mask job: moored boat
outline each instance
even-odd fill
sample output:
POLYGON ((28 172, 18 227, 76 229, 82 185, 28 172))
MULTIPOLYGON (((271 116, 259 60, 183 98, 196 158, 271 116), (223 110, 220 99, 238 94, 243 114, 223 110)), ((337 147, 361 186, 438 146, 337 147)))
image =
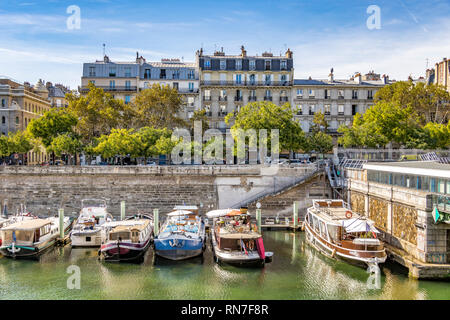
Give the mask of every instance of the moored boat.
POLYGON ((303 225, 306 233, 306 240, 315 248, 326 255, 333 258, 338 258, 357 265, 370 267, 386 261, 387 255, 383 244, 375 235, 380 232, 374 227, 374 222, 352 211, 344 201, 340 200, 313 200, 313 206, 308 208, 303 225))
POLYGON ((157 256, 172 260, 184 260, 202 255, 205 248, 205 243, 206 235, 204 222, 198 214, 198 208, 195 206, 176 206, 174 211, 168 214, 159 234, 154 238, 154 249, 157 256))
MULTIPOLYGON (((45 219, 25 219, 11 224, 1 229, 2 244, 0 248, 1 253, 5 256, 15 258, 36 258, 55 245, 56 241, 60 235, 59 226, 60 220, 56 217, 52 217, 45 219)), ((63 221, 64 235, 69 234, 73 224, 73 218, 65 217, 63 221)))
POLYGON ((150 245, 153 232, 153 224, 151 218, 145 215, 140 215, 121 221, 106 222, 103 226, 102 235, 102 243, 98 254, 103 257, 105 261, 116 262, 141 262, 150 245))
POLYGON ((213 224, 211 232, 211 240, 214 253, 215 261, 230 264, 244 266, 264 266, 266 262, 270 262, 274 253, 265 251, 262 235, 258 231, 256 225, 251 224, 250 215, 239 210, 231 209, 224 210, 216 210, 208 212, 207 217, 213 220, 213 224))
POLYGON ((107 211, 106 200, 88 199, 84 199, 82 202, 82 206, 80 214, 75 223, 71 235, 72 247, 100 247, 102 239, 102 227, 104 223, 113 221, 113 216, 107 211))

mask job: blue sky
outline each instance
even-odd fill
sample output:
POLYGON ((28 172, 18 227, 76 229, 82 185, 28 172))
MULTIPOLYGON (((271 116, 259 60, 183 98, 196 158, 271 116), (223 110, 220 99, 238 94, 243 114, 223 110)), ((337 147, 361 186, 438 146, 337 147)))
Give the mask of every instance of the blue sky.
POLYGON ((80 82, 82 63, 102 58, 102 44, 106 43, 106 51, 112 60, 121 61, 134 60, 137 51, 150 61, 157 61, 163 58, 182 58, 186 61, 193 61, 197 50, 202 46, 208 54, 221 47, 229 54, 238 53, 241 45, 245 45, 248 54, 258 54, 270 50, 276 55, 288 48, 294 51, 295 78, 326 78, 332 66, 335 71, 335 78, 347 78, 355 72, 365 72, 372 70, 398 80, 424 75, 428 58, 430 66, 444 57, 450 57, 450 1, 434 0, 421 1, 417 0, 353 0, 317 0, 201 1, 197 0, 135 1, 96 0, 86 1, 72 0, 68 1, 36 0, 10 1, 0 0, 0 74, 22 81, 36 82, 40 78, 54 82, 60 82, 76 88, 80 82), (366 11, 369 5, 378 5, 381 10, 381 29, 369 30, 365 24, 369 16, 366 11), (81 11, 81 29, 67 29, 66 20, 71 15, 65 12, 70 5, 77 5, 81 11))

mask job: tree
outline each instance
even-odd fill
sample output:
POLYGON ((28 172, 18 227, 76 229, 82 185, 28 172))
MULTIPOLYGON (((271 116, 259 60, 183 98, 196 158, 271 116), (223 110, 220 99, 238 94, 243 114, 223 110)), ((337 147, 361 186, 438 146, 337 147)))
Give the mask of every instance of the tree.
POLYGON ((429 122, 434 122, 443 124, 447 121, 450 110, 450 94, 446 91, 444 87, 436 84, 414 83, 411 81, 400 81, 384 87, 379 90, 375 97, 375 102, 385 102, 392 103, 402 108, 409 108, 420 120, 420 125, 425 125, 429 122))
POLYGON ((49 146, 49 150, 60 158, 62 154, 74 155, 75 159, 75 166, 77 163, 77 153, 81 152, 83 148, 81 142, 76 138, 67 133, 56 136, 52 141, 51 145, 49 146))
POLYGON ((270 130, 275 129, 279 129, 279 141, 281 149, 291 151, 300 149, 306 144, 305 136, 299 124, 293 120, 293 112, 289 104, 287 103, 282 106, 279 106, 271 102, 266 101, 262 102, 256 102, 250 103, 241 108, 240 112, 236 114, 228 114, 225 119, 226 123, 229 124, 234 120, 234 124, 231 128, 231 132, 235 140, 237 136, 236 131, 238 129, 246 130, 253 129, 257 131, 265 128, 268 132, 268 146, 272 144, 270 137, 270 130))
POLYGON ((202 109, 203 110, 196 110, 193 115, 190 119, 190 125, 191 135, 195 134, 194 133, 194 125, 196 121, 200 121, 202 126, 202 136, 204 135, 205 131, 207 131, 209 128, 209 123, 208 118, 206 115, 206 110, 202 109))
POLYGON ((173 129, 177 127, 186 127, 186 122, 176 115, 182 110, 183 101, 177 90, 166 85, 154 84, 151 88, 145 89, 140 92, 135 99, 133 105, 136 116, 136 127, 150 126, 156 128, 164 128, 173 129))
POLYGON ((321 131, 317 131, 317 132, 311 134, 307 139, 307 143, 309 146, 310 151, 314 150, 317 153, 322 154, 322 159, 324 154, 330 152, 333 148, 333 141, 331 136, 321 131))
POLYGON ((314 114, 313 120, 313 124, 311 128, 311 131, 315 133, 320 131, 325 132, 327 131, 328 127, 328 122, 326 121, 324 113, 323 113, 320 111, 314 114))
POLYGON ((0 157, 10 156, 9 145, 8 136, 4 135, 3 135, 1 136, 0 137, 0 157))
MULTIPOLYGON (((137 146, 139 150, 138 152, 139 156, 145 157, 149 157, 159 155, 161 150, 158 147, 157 143, 162 137, 167 138, 171 138, 172 132, 166 128, 161 129, 157 129, 150 127, 143 127, 138 130, 137 135, 137 142, 138 140, 137 146)), ((159 147, 161 149, 161 141, 159 147)))
POLYGON ((105 158, 109 158, 117 156, 120 156, 122 161, 122 157, 129 155, 132 157, 140 156, 138 154, 138 142, 137 137, 133 129, 112 129, 110 135, 102 135, 98 140, 97 146, 93 148, 93 152, 97 154, 101 154, 105 158))
POLYGON ((88 86, 90 90, 86 96, 77 97, 70 93, 65 96, 69 103, 68 111, 74 115, 78 121, 75 130, 81 137, 82 142, 87 145, 93 143, 99 136, 109 134, 113 128, 127 128, 131 127, 131 121, 133 112, 130 106, 126 104, 121 100, 113 98, 110 94, 106 93, 101 88, 97 88, 91 82, 88 86))

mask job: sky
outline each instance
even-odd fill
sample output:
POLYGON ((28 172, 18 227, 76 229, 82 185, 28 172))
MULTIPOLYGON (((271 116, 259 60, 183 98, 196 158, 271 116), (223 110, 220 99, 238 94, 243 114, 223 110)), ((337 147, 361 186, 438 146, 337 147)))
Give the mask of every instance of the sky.
POLYGON ((0 75, 23 81, 34 83, 39 79, 67 85, 74 89, 80 86, 83 63, 102 59, 104 43, 108 57, 113 61, 134 61, 137 51, 148 61, 158 61, 162 58, 181 58, 185 61, 194 61, 196 51, 202 47, 206 54, 223 47, 226 54, 239 54, 241 45, 245 45, 248 55, 254 55, 269 51, 277 55, 289 48, 294 52, 295 78, 326 78, 333 67, 336 79, 347 79, 356 72, 366 73, 372 69, 377 73, 389 75, 391 79, 404 80, 411 76, 415 78, 425 75, 427 64, 430 68, 444 57, 450 58, 450 0, 333 0, 258 0, 225 1, 173 0, 157 1, 73 0, 67 1, 45 0, 0 0, 0 75), (80 11, 79 29, 74 23, 74 11, 68 9, 76 5, 80 11), (372 20, 373 11, 367 12, 370 5, 378 6, 380 19, 372 20), (368 22, 380 21, 379 28, 368 27, 368 22))

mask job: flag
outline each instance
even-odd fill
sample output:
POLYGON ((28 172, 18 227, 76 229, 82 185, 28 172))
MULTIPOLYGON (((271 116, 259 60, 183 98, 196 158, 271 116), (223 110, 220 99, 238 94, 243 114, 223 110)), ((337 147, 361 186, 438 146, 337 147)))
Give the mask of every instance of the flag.
POLYGON ((244 250, 245 254, 248 255, 248 252, 245 246, 245 244, 241 238, 241 246, 244 250))
POLYGON ((13 231, 12 238, 13 238, 13 242, 16 242, 16 235, 15 231, 13 231))
POLYGON ((368 232, 370 231, 375 239, 376 239, 376 235, 371 228, 371 227, 367 222, 366 224, 366 231, 368 232))

